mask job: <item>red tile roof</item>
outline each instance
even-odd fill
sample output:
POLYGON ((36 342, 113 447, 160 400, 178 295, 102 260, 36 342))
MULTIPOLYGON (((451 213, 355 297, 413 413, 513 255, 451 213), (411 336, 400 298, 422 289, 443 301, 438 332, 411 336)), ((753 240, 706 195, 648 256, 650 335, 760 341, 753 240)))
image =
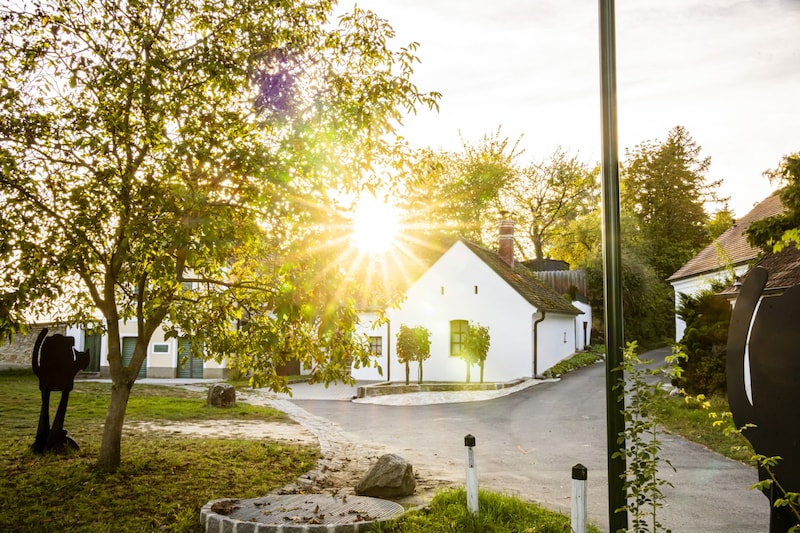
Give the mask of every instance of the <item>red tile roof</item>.
POLYGON ((760 220, 784 212, 785 208, 776 192, 755 206, 752 210, 668 278, 668 281, 675 281, 718 270, 729 264, 736 266, 746 263, 756 258, 759 252, 759 248, 754 248, 747 243, 745 231, 753 221, 760 220))

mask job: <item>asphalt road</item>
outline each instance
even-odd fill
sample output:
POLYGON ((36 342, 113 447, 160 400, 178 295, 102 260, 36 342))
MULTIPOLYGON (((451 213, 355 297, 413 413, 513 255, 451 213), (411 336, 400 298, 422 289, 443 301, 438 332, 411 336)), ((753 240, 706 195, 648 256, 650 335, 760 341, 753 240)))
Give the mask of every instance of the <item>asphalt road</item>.
MULTIPOLYGON (((390 406, 334 401, 293 400, 297 405, 338 425, 353 438, 365 444, 378 446, 407 458, 421 476, 439 477, 458 483, 464 480, 464 435, 471 434, 477 438, 476 455, 480 487, 518 495, 569 515, 572 466, 580 462, 588 468, 588 517, 604 531, 609 528, 605 408, 605 373, 602 363, 569 373, 557 382, 543 383, 508 396, 487 401, 417 406, 390 406)), ((748 488, 758 480, 755 469, 727 459, 681 438, 662 433, 662 456, 670 460, 677 471, 663 467, 659 477, 671 482, 675 487, 664 487, 665 507, 659 510, 658 520, 675 533, 691 532, 750 533, 768 531, 769 512, 767 498, 748 488)))

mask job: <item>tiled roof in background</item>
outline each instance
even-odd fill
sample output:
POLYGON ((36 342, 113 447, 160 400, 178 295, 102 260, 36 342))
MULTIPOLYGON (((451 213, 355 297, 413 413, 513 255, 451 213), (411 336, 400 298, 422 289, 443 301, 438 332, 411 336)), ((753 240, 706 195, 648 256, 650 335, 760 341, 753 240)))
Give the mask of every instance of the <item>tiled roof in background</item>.
MULTIPOLYGON (((795 246, 789 246, 780 252, 768 254, 758 261, 756 265, 765 269, 768 273, 767 282, 764 291, 779 291, 796 285, 800 285, 800 253, 795 246)), ((738 293, 738 287, 729 287, 719 293, 726 296, 738 293)), ((742 276, 742 283, 746 279, 747 275, 742 276)))
POLYGON ((776 192, 760 203, 699 253, 668 278, 668 281, 674 281, 718 270, 729 263, 735 266, 748 262, 756 258, 759 252, 759 248, 754 248, 747 243, 745 231, 752 222, 785 212, 785 208, 776 192))

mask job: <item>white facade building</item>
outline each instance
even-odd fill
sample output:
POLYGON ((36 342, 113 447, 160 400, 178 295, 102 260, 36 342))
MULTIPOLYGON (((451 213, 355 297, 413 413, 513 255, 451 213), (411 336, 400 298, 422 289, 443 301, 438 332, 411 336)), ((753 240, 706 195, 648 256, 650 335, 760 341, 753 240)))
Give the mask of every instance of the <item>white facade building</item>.
MULTIPOLYGON (((388 322, 373 330, 368 316, 364 327, 376 346, 381 345, 381 353, 376 355, 383 372, 382 376, 375 368, 353 369, 355 379, 400 381, 405 379, 405 367, 396 358, 396 335, 401 325, 426 327, 431 333, 431 357, 423 363, 424 381, 465 381, 466 365, 462 359, 454 355, 461 325, 472 322, 489 328, 490 347, 484 366, 484 381, 501 382, 538 375, 583 347, 583 339, 582 312, 553 290, 534 277, 525 267, 502 255, 488 250, 464 240, 458 240, 408 290, 400 308, 385 311, 388 322)), ((476 364, 471 371, 473 381, 479 381, 479 369, 476 364)), ((417 377, 417 364, 412 362, 410 372, 412 381, 417 377)))
MULTIPOLYGON (((675 295, 675 310, 680 306, 680 294, 692 296, 710 287, 712 282, 723 280, 732 275, 737 278, 745 274, 760 251, 748 244, 745 231, 752 222, 782 213, 785 209, 777 193, 773 194, 758 204, 754 208, 667 279, 673 287, 675 295)), ((685 331, 685 323, 675 314, 676 331, 675 340, 680 343, 685 331)))

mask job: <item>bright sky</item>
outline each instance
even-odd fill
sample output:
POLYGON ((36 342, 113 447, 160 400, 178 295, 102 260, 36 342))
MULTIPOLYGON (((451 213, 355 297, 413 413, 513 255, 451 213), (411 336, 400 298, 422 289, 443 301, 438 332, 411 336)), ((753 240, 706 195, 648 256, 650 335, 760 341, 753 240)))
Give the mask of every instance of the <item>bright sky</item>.
MULTIPOLYGON (((800 151, 800 0, 632 0, 616 2, 616 28, 619 148, 621 160, 625 150, 647 140, 665 140, 670 129, 682 124, 712 162, 708 178, 724 180, 720 194, 731 197, 730 206, 739 218, 773 190, 761 172, 776 167, 783 155, 800 151)), ((523 134, 524 162, 543 159, 560 146, 594 164, 601 156, 598 0, 357 0, 357 4, 386 18, 397 32, 396 47, 416 40, 420 45, 414 81, 424 91, 434 90, 443 93, 438 114, 423 110, 408 119, 402 133, 413 145, 456 150, 461 147, 461 136, 472 143, 502 127, 502 135, 515 139, 523 134)), ((339 0, 342 8, 352 7, 352 0, 339 0)))

